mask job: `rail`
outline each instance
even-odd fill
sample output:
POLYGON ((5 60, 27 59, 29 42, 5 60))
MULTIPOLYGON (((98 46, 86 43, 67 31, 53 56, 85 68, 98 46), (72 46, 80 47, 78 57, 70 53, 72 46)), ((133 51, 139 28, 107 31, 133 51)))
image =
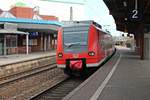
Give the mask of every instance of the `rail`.
POLYGON ((66 75, 65 76, 62 70, 57 68, 56 65, 55 56, 47 56, 45 57, 44 57, 28 60, 6 65, 0 66, 0 100, 16 99, 21 100, 25 100, 31 98, 31 97, 36 95, 46 90, 50 87, 57 84, 65 79, 66 75))

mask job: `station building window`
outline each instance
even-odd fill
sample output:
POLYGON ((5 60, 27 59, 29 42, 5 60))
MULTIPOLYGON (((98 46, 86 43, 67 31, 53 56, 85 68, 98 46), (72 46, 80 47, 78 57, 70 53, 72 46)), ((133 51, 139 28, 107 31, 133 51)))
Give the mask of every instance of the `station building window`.
POLYGON ((6 47, 8 48, 17 47, 17 35, 6 35, 6 47))
POLYGON ((18 53, 17 46, 17 40, 18 42, 17 37, 17 35, 5 35, 6 43, 6 54, 14 54, 18 53))
POLYGON ((29 45, 33 46, 37 46, 38 44, 37 42, 38 40, 37 41, 39 34, 38 32, 30 32, 29 37, 29 45))
MULTIPOLYGON (((40 45, 41 39, 40 41, 41 37, 41 36, 39 32, 29 32, 29 42, 28 40, 29 44, 28 43, 29 47, 31 50, 31 52, 38 52, 42 49, 40 49, 40 45)), ((26 37, 22 38, 22 41, 21 46, 24 46, 25 48, 26 44, 26 38, 24 38, 26 37)), ((30 50, 29 50, 29 51, 30 51, 30 50)))

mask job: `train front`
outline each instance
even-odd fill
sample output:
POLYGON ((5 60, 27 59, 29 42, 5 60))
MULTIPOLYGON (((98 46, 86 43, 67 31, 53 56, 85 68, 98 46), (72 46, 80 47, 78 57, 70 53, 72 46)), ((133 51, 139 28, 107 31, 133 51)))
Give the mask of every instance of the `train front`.
POLYGON ((78 25, 74 24, 67 26, 63 27, 63 29, 59 31, 58 36, 57 53, 57 66, 60 68, 64 68, 65 73, 69 74, 70 75, 74 73, 80 73, 80 74, 84 72, 86 68, 86 58, 88 50, 88 35, 89 25, 87 24, 81 24, 77 23, 77 24, 78 25))

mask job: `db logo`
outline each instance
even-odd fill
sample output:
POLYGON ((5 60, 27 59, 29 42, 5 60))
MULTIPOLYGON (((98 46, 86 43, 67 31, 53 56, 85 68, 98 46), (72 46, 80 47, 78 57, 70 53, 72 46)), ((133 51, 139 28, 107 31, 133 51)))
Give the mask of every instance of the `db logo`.
POLYGON ((78 58, 79 56, 79 54, 73 54, 73 58, 78 58))

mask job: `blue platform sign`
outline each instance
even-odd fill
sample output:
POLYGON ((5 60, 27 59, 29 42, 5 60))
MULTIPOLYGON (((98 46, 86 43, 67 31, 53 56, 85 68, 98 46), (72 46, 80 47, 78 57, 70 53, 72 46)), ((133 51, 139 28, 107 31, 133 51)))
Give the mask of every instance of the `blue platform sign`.
POLYGON ((134 22, 138 22, 142 20, 142 18, 143 14, 140 2, 140 0, 134 0, 134 6, 129 6, 132 8, 128 8, 128 13, 129 11, 128 16, 129 21, 134 22))
POLYGON ((136 22, 143 20, 142 19, 142 14, 141 10, 135 9, 131 10, 130 9, 128 16, 129 21, 136 22))
POLYGON ((31 37, 36 37, 40 34, 37 32, 31 32, 29 33, 29 37, 33 38, 31 37))

